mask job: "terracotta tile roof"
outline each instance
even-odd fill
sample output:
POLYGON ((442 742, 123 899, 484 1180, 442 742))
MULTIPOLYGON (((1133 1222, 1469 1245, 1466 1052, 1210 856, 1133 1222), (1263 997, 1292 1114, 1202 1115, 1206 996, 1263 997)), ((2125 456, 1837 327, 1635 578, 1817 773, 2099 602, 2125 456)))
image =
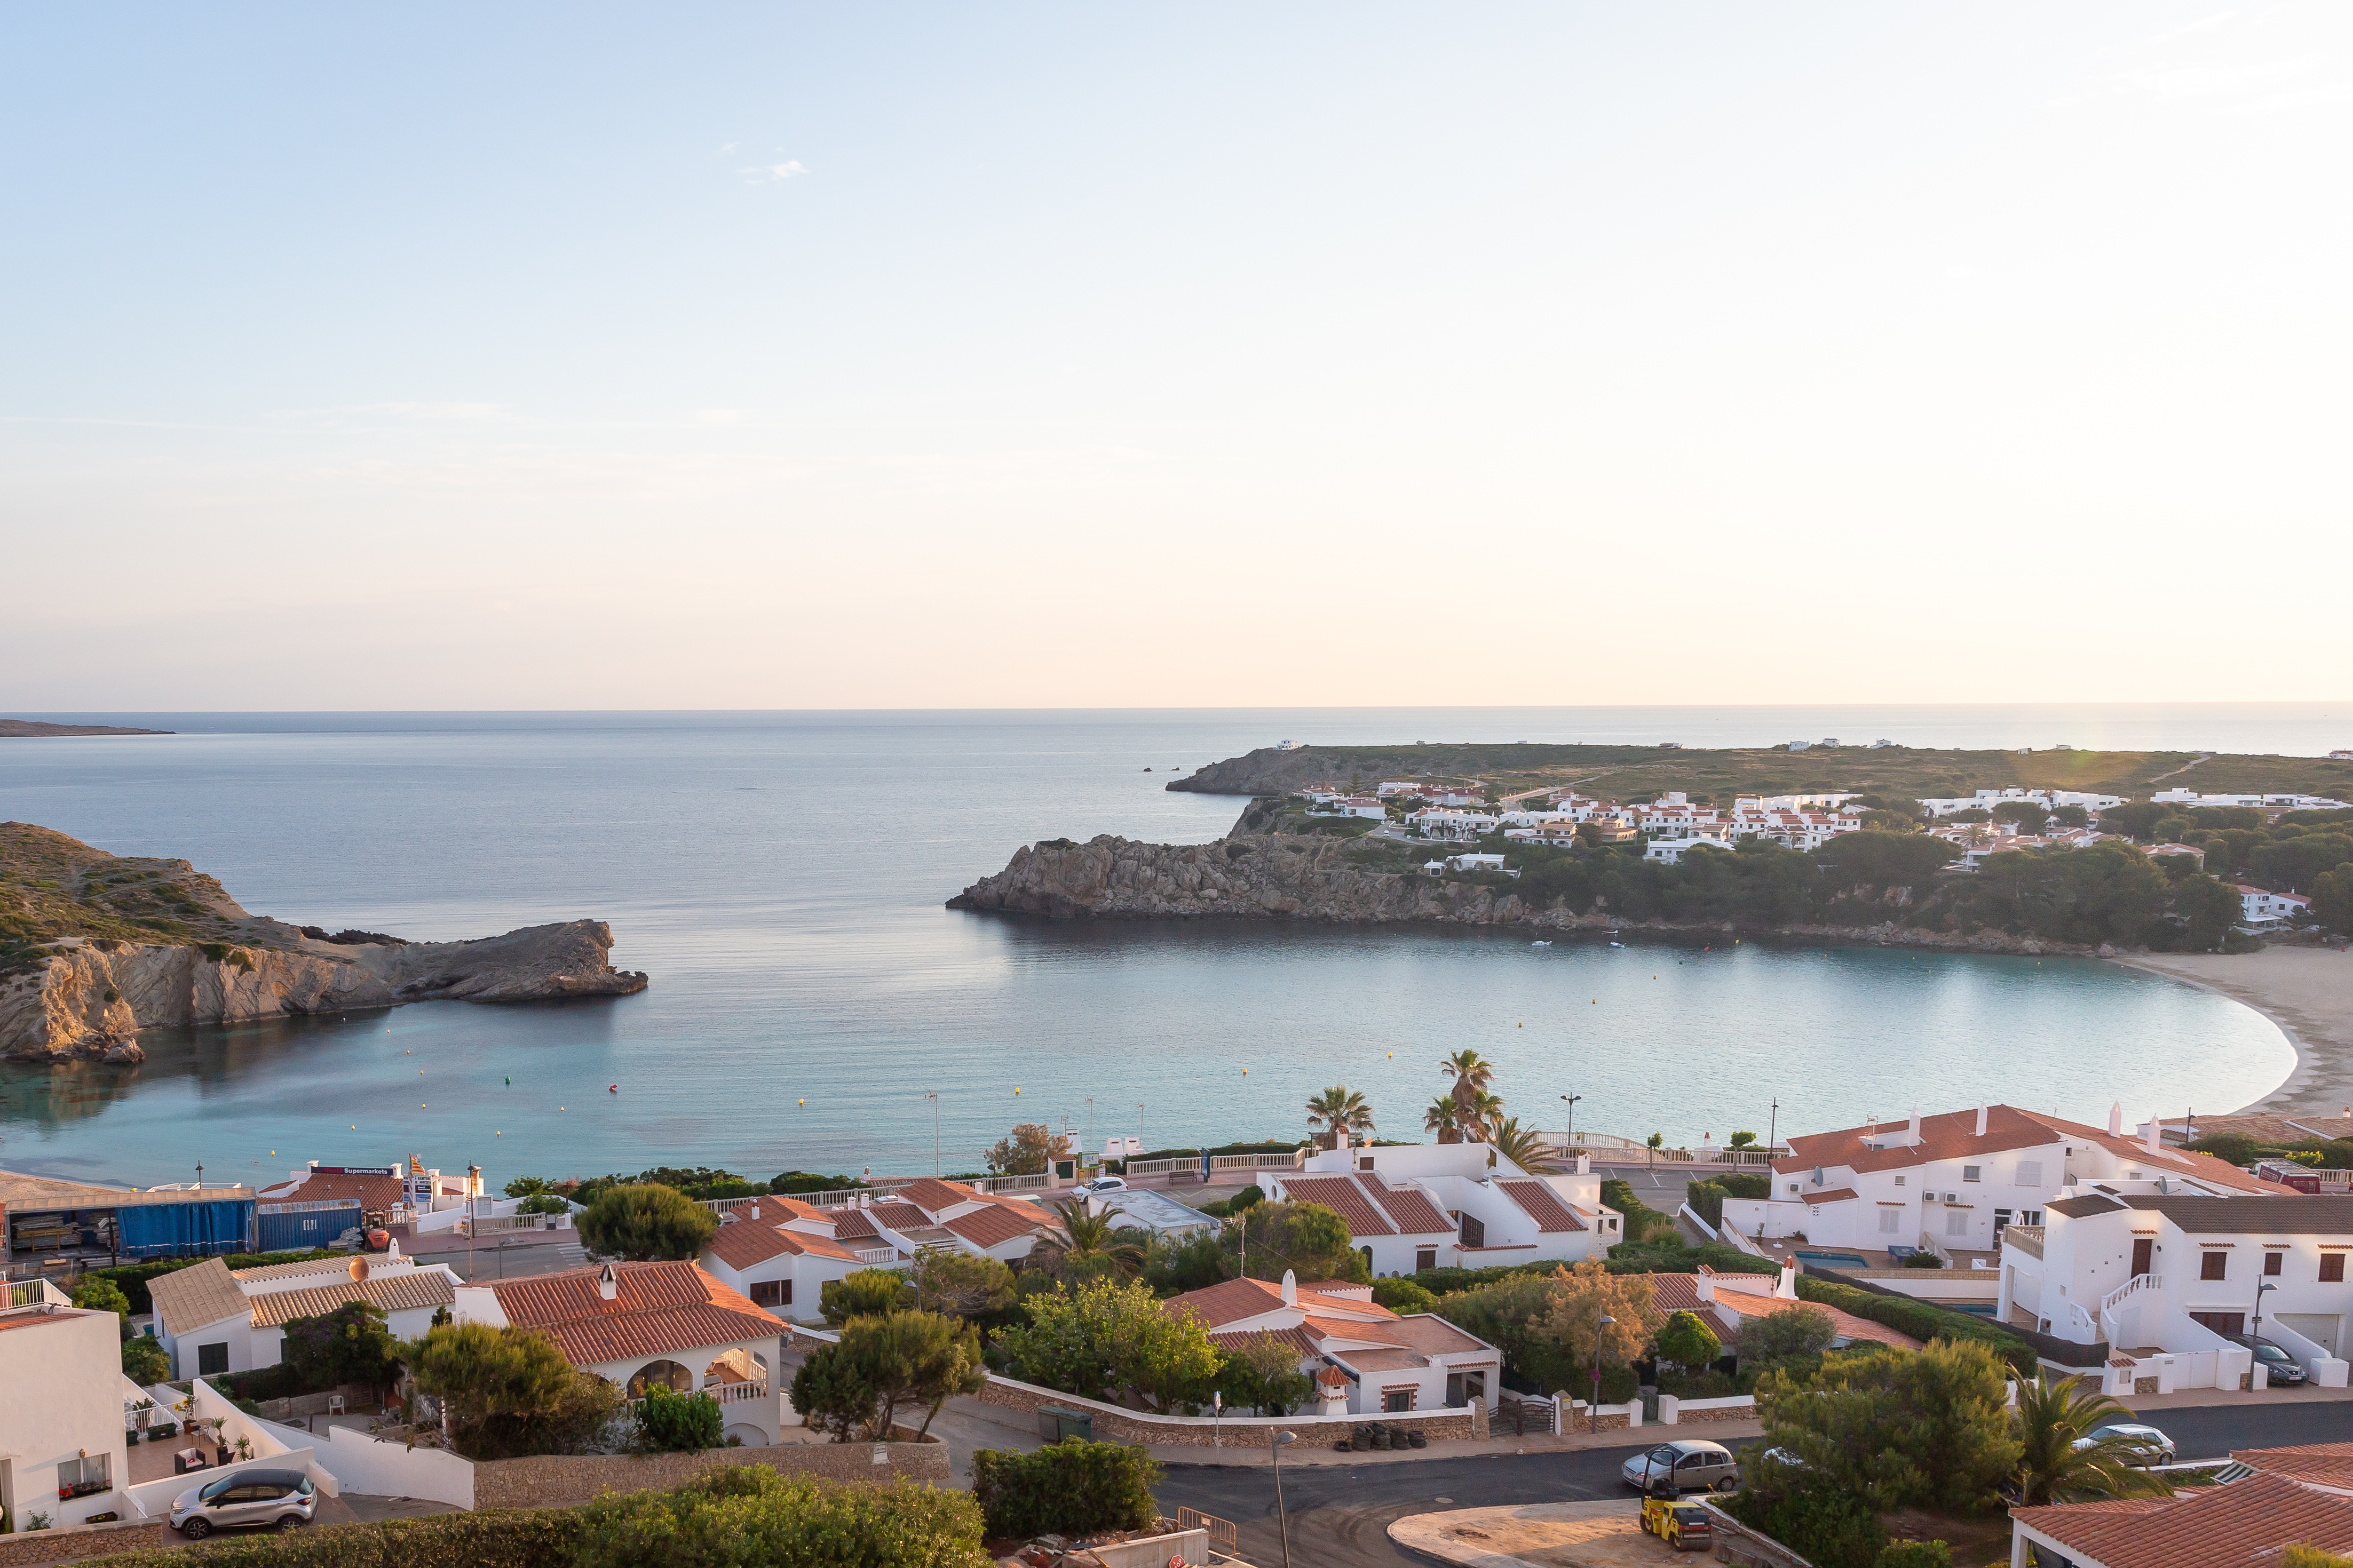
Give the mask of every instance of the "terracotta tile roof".
POLYGON ((231 1271, 233 1277, 241 1286, 257 1282, 316 1276, 324 1279, 348 1279, 353 1258, 343 1257, 263 1266, 231 1271))
POLYGON ((591 1268, 501 1282, 491 1287, 509 1322, 546 1330, 575 1366, 711 1348, 738 1341, 773 1337, 784 1332, 784 1324, 691 1262, 615 1263, 617 1299, 607 1303, 599 1295, 600 1268, 591 1268))
POLYGON ((874 1205, 865 1212, 875 1224, 902 1233, 932 1228, 934 1223, 927 1213, 913 1204, 902 1202, 887 1202, 874 1205))
POLYGON ((1213 1332, 1208 1336, 1213 1345, 1225 1349, 1241 1349, 1257 1340, 1261 1334, 1271 1335, 1279 1342, 1296 1350, 1303 1356, 1321 1354, 1319 1342, 1303 1327, 1294 1326, 1279 1329, 1213 1332))
POLYGON ((1535 1178, 1514 1180, 1499 1180, 1493 1184, 1538 1224, 1539 1232, 1546 1234, 1581 1232, 1588 1228, 1546 1184, 1535 1178))
POLYGON ((1282 1184, 1285 1199, 1319 1204, 1338 1213, 1348 1225, 1352 1237, 1396 1235, 1398 1229, 1375 1205, 1355 1177, 1343 1175, 1310 1177, 1295 1176, 1284 1178, 1282 1184))
POLYGON ((2213 1157, 2172 1149, 2151 1154, 2139 1142, 2056 1117, 2001 1105, 1988 1107, 1988 1131, 1982 1138, 1975 1132, 1976 1110, 1923 1116, 1920 1143, 1872 1150, 1863 1141, 1905 1131, 1905 1122, 1891 1122, 1788 1138, 1791 1155, 1773 1163, 1773 1171, 1783 1175, 1841 1165, 1862 1173, 1907 1168, 1926 1163, 2033 1148, 2055 1142, 2095 1144, 2142 1165, 2177 1171, 2235 1190, 2252 1193, 2281 1191, 2213 1157))
POLYGON ((402 1201, 402 1181, 396 1176, 313 1173, 298 1182, 289 1182, 259 1190, 260 1203, 356 1201, 366 1210, 388 1209, 402 1201))
POLYGON ((2353 1488, 2353 1442, 2336 1442, 2273 1448, 2232 1451, 2230 1458, 2263 1472, 2333 1489, 2353 1488))
POLYGON ((1339 1339, 1379 1344, 1394 1343, 1390 1332, 1395 1321, 1335 1319, 1311 1312, 1303 1314, 1303 1324, 1310 1334, 1324 1340, 1339 1339))
POLYGON ((2011 1519, 2109 1568, 2274 1568, 2286 1543, 2306 1543, 2335 1553, 2353 1550, 2353 1501, 2262 1473, 2235 1482, 2201 1489, 2177 1497, 2010 1510, 2011 1519))
POLYGON ((419 1268, 372 1278, 363 1281, 345 1280, 338 1284, 258 1294, 250 1298, 252 1327, 278 1327, 295 1319, 319 1316, 354 1300, 365 1300, 385 1312, 455 1305, 454 1289, 449 1276, 438 1268, 419 1268))
POLYGON ((1704 1311, 1705 1307, 1697 1295, 1697 1275, 1689 1273, 1658 1273, 1648 1276, 1652 1287, 1653 1305, 1662 1312, 1670 1314, 1677 1310, 1704 1311))
POLYGON ((1382 1184, 1374 1189, 1377 1199, 1404 1234, 1452 1234, 1456 1228, 1455 1222, 1421 1189, 1409 1185, 1389 1186, 1382 1184))
POLYGON ((836 1211, 828 1211, 801 1199, 784 1194, 776 1194, 761 1199, 756 1206, 762 1215, 765 1215, 770 1205, 774 1205, 795 1218, 832 1224, 836 1211))
POLYGON ((894 1196, 933 1214, 981 1199, 983 1194, 970 1186, 935 1178, 923 1178, 899 1189, 894 1196))
POLYGON ((2353 1235, 2353 1196, 2332 1194, 2275 1196, 2247 1196, 2233 1198, 2134 1195, 2122 1200, 2130 1209, 2160 1214, 2187 1234, 2305 1235, 2353 1235))
POLYGON ((856 1239, 879 1239, 880 1232, 864 1210, 858 1208, 843 1208, 833 1212, 836 1238, 846 1241, 856 1239))
POLYGON ((174 1336, 227 1319, 244 1319, 249 1311, 248 1300, 225 1263, 215 1258, 191 1267, 158 1275, 149 1280, 149 1289, 163 1331, 174 1336))
POLYGON ((1820 1303, 1786 1300, 1772 1294, 1776 1281, 1769 1276, 1716 1276, 1715 1289, 1716 1305, 1743 1319, 1765 1317, 1778 1311, 1805 1307, 1826 1313, 1832 1319, 1841 1338, 1851 1342, 1871 1342, 1910 1350, 1921 1349, 1922 1342, 1887 1327, 1820 1303), (1757 1280, 1758 1289, 1753 1291, 1727 1282, 1757 1280))
POLYGON ((993 1204, 963 1215, 951 1216, 940 1222, 944 1229, 983 1249, 1034 1233, 1048 1223, 1042 1215, 1025 1216, 1012 1211, 1010 1206, 993 1204))
POLYGON ((708 1245, 708 1251, 730 1267, 741 1270, 782 1255, 812 1255, 855 1261, 855 1254, 832 1238, 786 1229, 781 1224, 741 1218, 722 1226, 708 1245))
MULTIPOLYGON (((1222 1325, 1282 1309, 1279 1284, 1252 1279, 1239 1279, 1171 1298, 1163 1305, 1172 1312, 1192 1312, 1214 1331, 1222 1325)), ((1396 1315, 1370 1301, 1323 1295, 1305 1286, 1296 1289, 1296 1304, 1299 1310, 1346 1321, 1390 1321, 1396 1315)))

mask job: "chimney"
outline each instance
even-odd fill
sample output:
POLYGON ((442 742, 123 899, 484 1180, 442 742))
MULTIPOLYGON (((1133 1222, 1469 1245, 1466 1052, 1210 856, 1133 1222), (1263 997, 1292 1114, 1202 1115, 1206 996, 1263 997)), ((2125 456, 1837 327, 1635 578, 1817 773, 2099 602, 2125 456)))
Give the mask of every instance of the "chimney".
POLYGON ((1349 1147, 1349 1138, 1345 1127, 1335 1127, 1335 1150, 1345 1151, 1349 1147))
POLYGON ((2120 1101, 2113 1102, 2108 1119, 2107 1129, 2108 1134, 2113 1137, 2121 1137, 2123 1132, 2123 1115, 2120 1101))
POLYGON ((1793 1300, 1798 1299, 1795 1283, 1799 1263, 1795 1258, 1785 1258, 1781 1263, 1781 1268, 1775 1293, 1778 1300, 1793 1300))
POLYGON ((1696 1271, 1695 1289, 1697 1299, 1704 1303, 1713 1303, 1715 1300, 1715 1271, 1709 1266, 1701 1264, 1696 1271))
POLYGON ((2160 1123, 2155 1116, 2146 1124, 2145 1151, 2152 1155, 2160 1152, 2160 1123))
POLYGON ((1911 1111, 1909 1120, 1908 1137, 1909 1145, 1915 1146, 1921 1142, 1921 1114, 1915 1106, 1911 1111))
POLYGON ((1576 1173, 1581 1175, 1591 1174, 1590 1163, 1591 1158, 1590 1153, 1581 1153, 1577 1156, 1576 1173))
POLYGON ((1989 1108, 1986 1102, 1981 1101, 1978 1109, 1976 1121, 1975 1136, 1981 1139, 1988 1134, 1989 1108))
POLYGON ((601 1300, 611 1303, 617 1300, 617 1274, 612 1264, 608 1262, 602 1267, 598 1280, 598 1293, 601 1300))
POLYGON ((760 1217, 760 1208, 756 1200, 748 1206, 747 1216, 749 1220, 757 1221, 760 1217))
POLYGON ((1281 1281, 1281 1300, 1285 1307, 1295 1307, 1297 1303, 1297 1287, 1294 1273, 1287 1268, 1281 1281))

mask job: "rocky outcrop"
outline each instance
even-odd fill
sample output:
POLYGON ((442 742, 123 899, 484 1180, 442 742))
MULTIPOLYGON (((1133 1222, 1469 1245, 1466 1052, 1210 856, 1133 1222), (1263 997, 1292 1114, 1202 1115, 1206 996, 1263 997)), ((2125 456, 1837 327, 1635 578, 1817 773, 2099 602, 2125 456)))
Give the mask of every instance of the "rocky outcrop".
MULTIPOLYGON (((1103 835, 1088 842, 1050 841, 1018 849, 1004 870, 973 884, 947 903, 953 909, 1062 918, 1264 918, 1358 923, 1420 922, 1475 926, 1512 926, 1552 931, 1642 931, 1662 934, 1729 934, 1742 928, 1725 922, 1625 921, 1602 910, 1581 914, 1527 902, 1506 886, 1367 868, 1350 858, 1349 840, 1239 833, 1214 843, 1186 846, 1156 845, 1103 835)), ((1767 934, 1800 940, 2029 955, 2092 952, 2089 948, 1986 931, 1968 935, 1919 930, 1890 921, 1866 926, 1809 925, 1775 928, 1767 934)))

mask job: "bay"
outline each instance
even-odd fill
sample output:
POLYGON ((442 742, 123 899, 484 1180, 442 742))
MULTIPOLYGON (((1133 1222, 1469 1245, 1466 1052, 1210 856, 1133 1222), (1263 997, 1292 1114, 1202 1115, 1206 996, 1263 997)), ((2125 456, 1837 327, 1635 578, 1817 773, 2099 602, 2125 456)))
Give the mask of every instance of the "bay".
POLYGON ((740 1172, 967 1170, 1018 1120, 1164 1145, 1298 1134, 1306 1095, 1336 1081, 1366 1092, 1388 1136, 1418 1137, 1419 1108, 1443 1089, 1437 1058, 1467 1045, 1493 1058, 1511 1111, 1553 1128, 1575 1092, 1578 1125, 1633 1136, 1802 1130, 1996 1099, 2099 1121, 2117 1099, 2129 1115, 2242 1105, 2284 1079, 2294 1055, 2275 1026, 2225 998, 2107 963, 1775 946, 1533 946, 1513 934, 1183 922, 1030 922, 945 910, 942 900, 1031 840, 1067 834, 1205 842, 1230 826, 1240 801, 1165 792, 1170 774, 1287 736, 1332 742, 1490 738, 1757 744, 1796 734, 1873 735, 1915 744, 2191 746, 2309 753, 2343 743, 2337 709, 1245 710, 1241 712, 72 715, 180 731, 175 736, 0 742, 0 816, 46 825, 119 853, 188 858, 259 913, 438 940, 585 915, 613 923, 616 963, 653 975, 640 996, 516 1008, 433 1003, 375 1014, 146 1035, 140 1067, 0 1068, 0 1166, 138 1182, 267 1175, 304 1161, 483 1164, 492 1179, 714 1163, 740 1172))

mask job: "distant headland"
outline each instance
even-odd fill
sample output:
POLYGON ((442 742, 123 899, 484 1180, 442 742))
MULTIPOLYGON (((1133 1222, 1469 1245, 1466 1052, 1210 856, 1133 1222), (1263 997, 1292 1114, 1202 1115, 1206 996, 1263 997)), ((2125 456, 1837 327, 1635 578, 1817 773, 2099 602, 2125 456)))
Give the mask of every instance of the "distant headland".
POLYGON ((0 718, 0 738, 152 735, 171 735, 176 731, 103 725, 62 724, 38 721, 0 718))

